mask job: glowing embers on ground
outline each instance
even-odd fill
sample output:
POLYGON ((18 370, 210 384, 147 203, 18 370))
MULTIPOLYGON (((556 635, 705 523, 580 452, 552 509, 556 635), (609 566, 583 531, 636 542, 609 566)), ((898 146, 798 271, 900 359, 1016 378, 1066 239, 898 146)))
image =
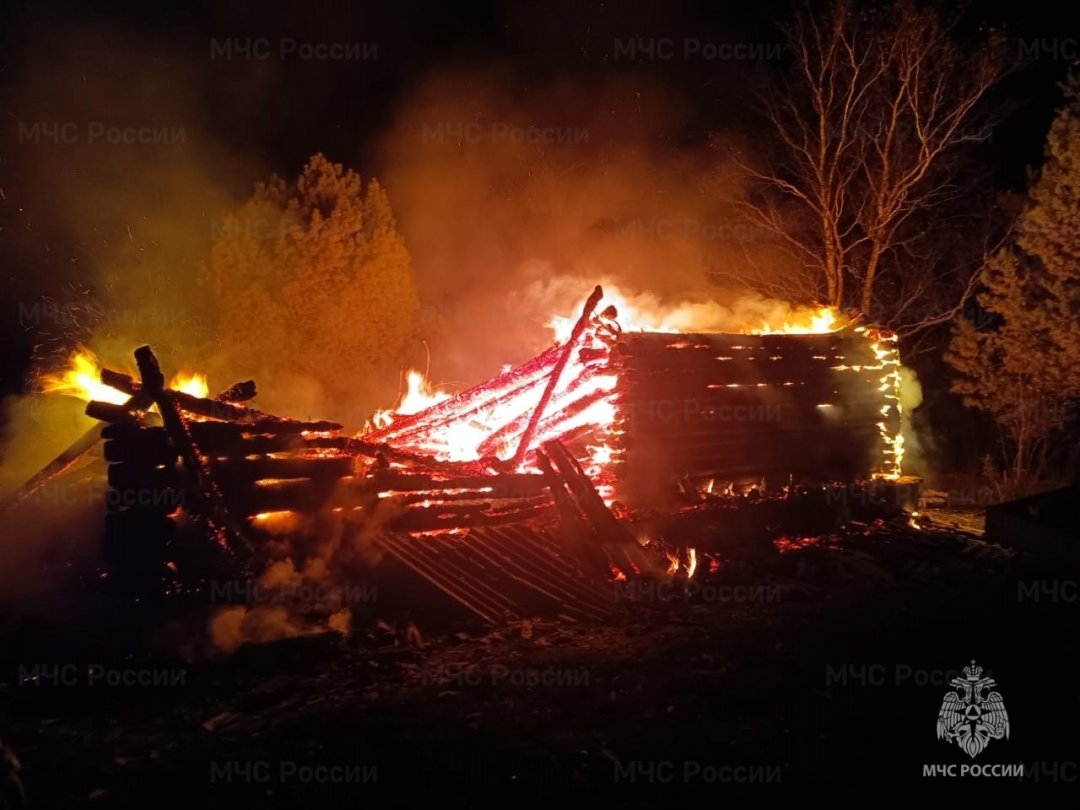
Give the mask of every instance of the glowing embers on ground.
MULTIPOLYGON (((94 401, 115 404, 125 404, 130 396, 101 382, 102 363, 96 354, 88 348, 80 345, 70 354, 67 367, 61 370, 43 374, 40 381, 42 392, 72 397, 87 402, 94 401)), ((168 388, 196 397, 204 398, 210 395, 206 376, 195 372, 179 372, 168 382, 168 388)))
POLYGON ((836 539, 827 535, 822 536, 790 537, 781 537, 773 541, 773 544, 779 553, 787 553, 813 547, 826 548, 836 544, 836 539))
POLYGON ((697 552, 695 548, 690 547, 682 550, 680 553, 666 553, 669 564, 667 571, 668 576, 677 576, 681 570, 685 578, 689 579, 693 577, 698 565, 697 552))

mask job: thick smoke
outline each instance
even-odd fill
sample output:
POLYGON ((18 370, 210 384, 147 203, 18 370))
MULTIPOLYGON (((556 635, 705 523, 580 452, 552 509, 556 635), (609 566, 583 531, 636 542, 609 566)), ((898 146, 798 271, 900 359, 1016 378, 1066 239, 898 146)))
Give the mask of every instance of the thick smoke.
MULTIPOLYGON (((27 32, 22 62, 11 60, 0 139, 5 157, 2 179, 5 251, 14 273, 5 294, 3 318, 8 332, 19 335, 32 355, 28 394, 4 400, 0 442, 0 498, 5 497, 96 423, 82 415, 82 401, 32 393, 35 373, 62 365, 75 343, 87 344, 110 366, 123 370, 132 366, 132 349, 143 343, 153 343, 165 368, 175 371, 214 356, 208 340, 211 309, 195 282, 196 267, 210 245, 220 213, 236 204, 265 169, 249 158, 227 153, 214 143, 199 108, 202 62, 165 44, 115 28, 42 27, 27 32)), ((99 459, 91 474, 70 473, 5 518, 9 524, 0 572, 0 591, 14 600, 29 590, 48 591, 61 557, 94 563, 104 518, 103 466, 99 459)))
MULTIPOLYGON (((425 308, 412 349, 413 362, 442 384, 469 385, 536 352, 553 338, 545 325, 554 315, 573 315, 596 282, 615 287, 646 307, 688 304, 707 317, 696 329, 759 323, 780 306, 746 294, 735 280, 746 268, 785 270, 784 255, 771 235, 747 225, 738 208, 743 183, 729 153, 741 146, 733 139, 684 138, 686 111, 672 88, 619 78, 589 82, 549 81, 519 94, 504 65, 436 73, 405 92, 368 165, 350 166, 386 187, 409 249, 425 308)), ((24 63, 15 65, 1 139, 13 159, 2 178, 6 221, 14 223, 10 259, 22 267, 5 316, 34 337, 35 366, 56 366, 75 342, 86 343, 112 368, 130 368, 133 348, 150 342, 169 373, 183 369, 209 372, 212 392, 250 374, 225 363, 213 340, 214 303, 196 283, 197 268, 222 228, 222 215, 249 197, 253 183, 275 172, 294 178, 302 165, 272 165, 222 147, 200 93, 218 67, 168 44, 112 29, 82 29, 70 34, 41 30, 24 63)), ((1 481, 7 491, 33 474, 91 425, 74 399, 44 407, 37 395, 8 401, 1 481)), ((260 380, 262 407, 300 416, 319 416, 332 410, 309 381, 260 380), (291 401, 302 413, 276 406, 291 401)), ((29 520, 9 542, 9 571, 16 576, 54 552, 51 537, 70 547, 73 537, 54 527, 35 534, 29 520)), ((236 79, 246 95, 265 100, 275 78, 253 63, 236 79)), ((89 546, 99 539, 100 522, 86 518, 80 502, 78 522, 89 546)), ((388 402, 349 403, 354 414, 388 402)))
MULTIPOLYGON (((477 381, 504 364, 522 360, 551 339, 544 326, 553 315, 572 315, 597 282, 608 282, 627 294, 654 296, 657 307, 688 301, 738 310, 745 292, 733 280, 750 268, 775 267, 778 275, 786 270, 784 256, 773 236, 748 224, 737 206, 743 191, 740 175, 722 139, 678 145, 687 118, 671 88, 614 78, 595 85, 558 81, 519 95, 512 86, 506 66, 493 65, 486 69, 433 76, 400 106, 395 122, 382 140, 380 170, 411 252, 420 288, 435 316, 430 345, 432 373, 436 380, 477 381)), ((759 315, 762 300, 755 298, 753 319, 759 315)))

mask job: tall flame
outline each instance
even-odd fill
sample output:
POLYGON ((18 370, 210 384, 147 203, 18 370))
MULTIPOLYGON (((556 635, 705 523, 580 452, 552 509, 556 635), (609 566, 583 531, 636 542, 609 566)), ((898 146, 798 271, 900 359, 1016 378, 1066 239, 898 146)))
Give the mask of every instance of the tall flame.
POLYGON ((62 371, 44 374, 41 379, 42 392, 78 398, 84 401, 100 401, 116 404, 123 404, 129 399, 128 395, 116 389, 101 383, 100 376, 102 365, 96 354, 84 346, 78 346, 70 357, 68 367, 62 371))
POLYGON ((822 306, 804 313, 791 321, 786 321, 778 328, 774 327, 768 323, 764 323, 759 329, 754 331, 755 334, 823 334, 835 331, 841 327, 839 313, 834 307, 822 306))
MULTIPOLYGON (((103 365, 97 355, 87 347, 80 345, 70 355, 67 368, 59 371, 43 374, 41 378, 41 392, 73 397, 87 402, 94 401, 123 404, 129 399, 129 395, 102 383, 100 377, 103 365)), ((192 372, 181 372, 173 377, 169 384, 170 389, 201 398, 207 397, 209 393, 206 375, 192 372)))
POLYGON ((169 384, 170 389, 201 398, 206 398, 209 394, 209 389, 207 379, 205 375, 193 372, 181 372, 174 377, 169 384))
POLYGON ((381 409, 376 411, 371 420, 375 428, 383 428, 392 423, 394 415, 412 415, 445 400, 450 398, 451 394, 436 388, 428 381, 423 373, 412 368, 406 371, 406 390, 395 407, 391 409, 381 409))
MULTIPOLYGON (((794 307, 778 302, 753 301, 756 305, 745 309, 736 303, 731 310, 716 303, 691 303, 666 304, 648 295, 631 295, 609 286, 604 286, 605 294, 596 311, 612 306, 617 309, 619 323, 624 330, 669 333, 716 332, 740 332, 746 334, 821 334, 836 331, 845 324, 837 309, 829 306, 794 307), (762 304, 770 317, 761 319, 762 304)), ((567 339, 576 321, 576 316, 554 316, 548 324, 560 344, 567 339)))

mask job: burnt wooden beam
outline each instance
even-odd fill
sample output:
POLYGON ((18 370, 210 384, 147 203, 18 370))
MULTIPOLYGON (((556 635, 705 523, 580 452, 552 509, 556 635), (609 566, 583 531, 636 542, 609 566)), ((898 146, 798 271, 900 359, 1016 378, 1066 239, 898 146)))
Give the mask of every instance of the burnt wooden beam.
POLYGON ((625 525, 616 519, 597 492, 590 479, 585 474, 577 461, 559 441, 544 442, 543 449, 561 475, 575 501, 597 533, 597 537, 617 559, 619 566, 628 577, 636 571, 642 576, 658 577, 664 574, 657 562, 643 551, 625 525))
POLYGON ((216 401, 228 403, 237 403, 249 401, 257 395, 257 388, 253 379, 236 383, 214 398, 216 401))
MULTIPOLYGON (((165 389, 162 383, 162 390, 168 390, 170 396, 179 408, 189 413, 213 419, 243 424, 252 433, 299 433, 303 432, 320 433, 338 431, 343 426, 338 423, 324 420, 304 421, 279 417, 226 401, 197 397, 182 392, 165 389)), ((125 393, 136 395, 142 390, 142 386, 128 375, 103 368, 101 375, 101 382, 125 393)))
POLYGON ((520 439, 516 450, 510 462, 510 467, 515 468, 520 464, 531 442, 540 421, 576 345, 589 322, 590 317, 604 294, 601 288, 598 284, 585 303, 581 314, 548 377, 547 384, 520 439))
POLYGON ((156 357, 148 344, 135 350, 135 358, 142 382, 138 393, 145 393, 157 405, 167 432, 183 462, 182 471, 184 482, 193 502, 204 506, 204 515, 223 544, 235 553, 252 556, 254 549, 240 522, 233 517, 202 455, 189 430, 187 420, 176 398, 176 394, 165 388, 165 380, 156 357))

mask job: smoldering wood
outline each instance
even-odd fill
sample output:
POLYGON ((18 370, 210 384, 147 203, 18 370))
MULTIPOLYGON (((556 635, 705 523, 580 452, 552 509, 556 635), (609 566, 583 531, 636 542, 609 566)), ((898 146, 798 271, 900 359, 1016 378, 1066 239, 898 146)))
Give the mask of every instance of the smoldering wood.
POLYGON ((546 478, 560 519, 561 529, 562 549, 571 558, 577 560, 583 571, 598 577, 606 576, 608 567, 607 560, 599 552, 598 547, 593 538, 595 533, 584 514, 571 496, 563 479, 554 469, 548 456, 541 448, 536 451, 536 461, 546 478))
POLYGON ((298 479, 302 478, 321 479, 336 479, 355 474, 355 459, 349 456, 307 458, 301 457, 275 458, 271 457, 251 458, 231 458, 223 460, 212 460, 208 463, 213 474, 227 479, 248 482, 264 479, 298 479))
POLYGON ((624 334, 614 352, 619 366, 618 458, 611 468, 620 481, 620 493, 635 501, 657 503, 656 496, 681 476, 735 476, 756 472, 774 479, 787 475, 829 481, 868 477, 890 465, 889 448, 882 434, 895 435, 901 426, 893 392, 882 383, 894 369, 894 347, 879 333, 846 329, 821 335, 624 334))
MULTIPOLYGON (((162 388, 167 391, 180 409, 189 413, 218 420, 241 423, 252 433, 297 433, 304 432, 321 433, 339 431, 342 426, 338 423, 324 420, 304 421, 279 417, 229 402, 197 397, 182 392, 165 389, 162 382, 162 388)), ((125 393, 134 395, 142 391, 142 386, 128 375, 103 368, 101 375, 101 382, 125 393)))
POLYGON ((524 496, 517 494, 501 494, 471 490, 460 492, 427 492, 387 491, 360 480, 313 481, 306 478, 268 482, 255 486, 241 482, 230 482, 222 485, 237 514, 251 516, 263 513, 288 511, 309 513, 343 509, 392 509, 413 504, 430 503, 434 505, 462 502, 477 504, 480 511, 496 512, 520 507, 541 504, 550 497, 545 493, 524 496))
POLYGON ((406 532, 431 532, 443 530, 462 529, 463 525, 467 528, 519 523, 547 517, 552 514, 553 506, 549 504, 519 509, 512 512, 490 514, 482 511, 470 512, 463 511, 459 512, 433 507, 426 509, 412 509, 400 516, 391 520, 390 527, 397 531, 406 532))
POLYGON ((215 527, 222 540, 234 553, 250 555, 255 551, 244 532, 243 527, 233 516, 188 429, 186 418, 172 393, 164 387, 164 378, 157 360, 149 346, 143 346, 135 350, 135 358, 142 380, 142 388, 158 407, 166 429, 183 462, 183 474, 187 490, 195 503, 205 503, 204 517, 215 527))
POLYGON ((374 473, 365 480, 378 491, 400 491, 404 492, 427 491, 437 491, 445 489, 490 489, 493 494, 500 494, 506 497, 518 497, 534 495, 544 491, 547 485, 544 476, 531 473, 506 473, 483 476, 470 476, 436 477, 432 475, 406 473, 393 470, 385 470, 374 473))
POLYGON ((248 401, 257 396, 257 388, 254 380, 247 380, 236 383, 214 398, 216 401, 228 403, 239 403, 248 401))
POLYGON ((596 532, 597 537, 605 546, 606 550, 616 558, 615 562, 628 578, 635 573, 649 577, 656 577, 662 573, 654 560, 644 553, 625 525, 616 520, 577 461, 559 441, 544 442, 542 448, 562 477, 571 495, 596 532))
POLYGON ((96 401, 92 401, 87 404, 84 412, 86 416, 105 423, 119 423, 138 424, 138 417, 125 405, 96 401))

